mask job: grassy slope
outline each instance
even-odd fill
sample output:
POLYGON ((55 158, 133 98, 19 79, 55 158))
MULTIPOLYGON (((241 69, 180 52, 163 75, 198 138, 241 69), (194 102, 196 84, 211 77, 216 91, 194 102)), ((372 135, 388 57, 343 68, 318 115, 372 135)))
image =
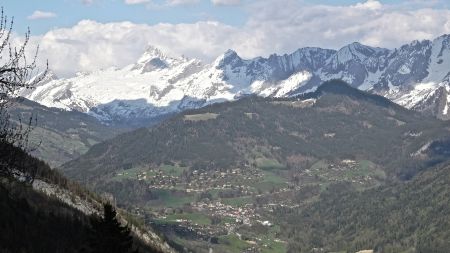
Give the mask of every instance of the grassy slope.
POLYGON ((38 145, 33 154, 41 159, 45 160, 53 167, 58 166, 83 154, 93 145, 113 137, 119 133, 125 130, 101 124, 98 120, 84 113, 66 111, 55 108, 49 108, 28 100, 23 100, 14 103, 10 110, 13 120, 19 117, 26 121, 32 116, 35 121, 35 129, 30 133, 31 147, 38 145))

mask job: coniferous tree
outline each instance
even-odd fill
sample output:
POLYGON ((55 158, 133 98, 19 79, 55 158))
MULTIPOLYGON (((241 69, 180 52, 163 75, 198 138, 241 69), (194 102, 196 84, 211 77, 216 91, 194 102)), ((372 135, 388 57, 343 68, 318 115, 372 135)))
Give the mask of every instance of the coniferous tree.
POLYGON ((101 218, 94 218, 92 222, 93 232, 91 239, 90 247, 92 253, 123 253, 132 252, 133 239, 132 238, 130 229, 126 226, 122 226, 117 219, 117 214, 114 208, 111 204, 108 203, 104 205, 104 216, 101 218))

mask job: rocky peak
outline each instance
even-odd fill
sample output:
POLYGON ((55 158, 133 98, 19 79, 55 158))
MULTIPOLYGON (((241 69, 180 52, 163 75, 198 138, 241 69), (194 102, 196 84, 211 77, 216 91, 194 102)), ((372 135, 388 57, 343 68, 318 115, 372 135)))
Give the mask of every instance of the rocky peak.
POLYGON ((43 71, 39 73, 30 80, 30 83, 34 82, 35 80, 42 79, 40 82, 40 84, 42 84, 50 82, 54 80, 58 80, 59 79, 55 72, 53 70, 49 69, 47 71, 43 71))
MULTIPOLYGON (((394 50, 366 46, 356 42, 336 50, 311 47, 301 48, 290 54, 278 55, 274 54, 267 58, 259 57, 251 59, 242 59, 234 50, 228 50, 218 57, 212 64, 204 65, 196 60, 189 60, 183 57, 175 58, 169 56, 155 47, 149 47, 135 65, 129 66, 123 69, 107 71, 99 71, 68 79, 60 79, 47 83, 42 83, 42 88, 34 91, 26 97, 52 107, 77 110, 80 104, 86 105, 85 111, 89 111, 91 105, 104 105, 114 100, 129 101, 144 101, 144 109, 131 106, 134 114, 144 117, 153 117, 186 109, 190 107, 196 108, 216 101, 231 100, 243 94, 282 94, 274 92, 283 89, 282 95, 297 94, 314 90, 325 81, 336 79, 344 80, 352 86, 383 95, 404 106, 410 108, 422 100, 427 103, 426 98, 432 95, 439 83, 450 83, 450 35, 443 35, 432 41, 415 41, 394 50), (185 103, 184 97, 191 97, 200 103, 185 103), (152 96, 154 89, 161 93, 155 101, 152 96), (61 94, 74 94, 64 100, 59 99, 61 94), (105 82, 110 85, 108 92, 103 92, 105 82), (92 95, 93 88, 99 91, 92 95)), ((119 115, 127 116, 121 108, 104 113, 114 118, 119 115)), ((445 101, 441 91, 435 99, 445 101)), ((443 103, 434 103, 442 107, 443 103)), ((426 107, 419 107, 419 111, 426 107)))
POLYGON ((147 62, 154 59, 158 59, 163 60, 168 58, 166 54, 164 53, 159 49, 153 46, 148 46, 144 53, 143 54, 138 61, 138 63, 142 63, 147 62))
POLYGON ((174 58, 169 56, 161 50, 153 46, 149 46, 143 54, 139 59, 135 65, 133 69, 137 69, 141 71, 141 73, 145 73, 153 71, 167 68, 178 65, 185 62, 190 61, 184 57, 174 58))
POLYGON ((353 43, 348 45, 340 49, 332 59, 332 64, 344 64, 348 62, 353 60, 359 62, 364 62, 367 58, 371 57, 378 56, 378 53, 389 51, 385 49, 375 48, 368 46, 363 45, 357 42, 353 43))
POLYGON ((227 65, 232 65, 233 67, 242 63, 242 60, 234 50, 229 49, 217 58, 214 64, 218 69, 221 68, 222 68, 227 65))

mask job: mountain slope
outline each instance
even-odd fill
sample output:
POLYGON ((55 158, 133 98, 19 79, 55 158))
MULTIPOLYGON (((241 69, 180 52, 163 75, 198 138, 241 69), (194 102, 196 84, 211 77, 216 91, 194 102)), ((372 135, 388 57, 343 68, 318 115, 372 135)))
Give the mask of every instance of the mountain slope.
POLYGON ((192 170, 224 169, 253 166, 258 159, 271 159, 293 168, 306 166, 320 159, 341 160, 351 157, 369 160, 382 167, 385 172, 393 176, 398 175, 409 176, 428 163, 441 158, 429 153, 428 147, 433 140, 440 140, 450 136, 447 123, 409 111, 380 96, 367 94, 338 81, 331 81, 318 88, 316 92, 298 98, 284 99, 269 99, 250 97, 231 103, 216 104, 199 110, 186 112, 150 129, 145 128, 121 135, 105 142, 95 145, 84 155, 64 165, 63 169, 68 176, 80 180, 97 180, 99 176, 107 178, 124 169, 146 166, 159 166, 165 164, 179 164, 192 170), (289 164, 289 160, 294 157, 303 157, 303 162, 289 164))
POLYGON ((324 193, 316 203, 302 208, 291 210, 280 210, 276 215, 287 217, 283 226, 290 241, 289 252, 310 252, 314 248, 322 248, 324 252, 333 252, 337 251, 354 252, 368 249, 386 253, 393 252, 427 252, 442 253, 447 252, 450 245, 450 216, 449 207, 450 194, 448 185, 450 181, 450 165, 436 167, 419 175, 410 182, 372 189, 362 192, 356 191, 347 185, 334 186, 324 193))
POLYGON ((210 64, 205 64, 195 59, 170 57, 151 46, 136 63, 121 69, 112 68, 91 73, 81 73, 76 77, 59 79, 51 73, 35 90, 25 91, 23 96, 47 106, 79 111, 87 113, 107 123, 143 125, 160 116, 207 105, 216 102, 232 100, 247 94, 255 94, 265 96, 284 97, 313 90, 324 81, 335 79, 341 79, 358 88, 382 95, 405 107, 429 113, 447 120, 447 94, 449 89, 450 49, 450 35, 444 35, 432 41, 416 41, 393 50, 369 47, 358 43, 353 43, 338 50, 332 50, 317 48, 302 48, 290 54, 280 55, 272 55, 267 58, 259 57, 247 60, 241 58, 232 50, 227 51, 210 64))
POLYGON ((75 111, 67 111, 56 108, 49 108, 41 105, 35 102, 24 99, 21 99, 13 103, 9 111, 14 119, 20 118, 25 122, 32 116, 34 129, 30 133, 30 148, 33 149, 32 154, 39 158, 44 160, 54 168, 68 161, 76 158, 87 151, 91 146, 114 136, 126 130, 121 128, 104 125, 94 117, 75 111))
POLYGON ((350 185, 359 191, 411 179, 419 172, 427 169, 431 166, 448 160, 448 149, 450 137, 449 123, 404 108, 383 97, 362 91, 340 81, 330 81, 322 85, 314 92, 291 98, 264 98, 256 96, 248 96, 237 101, 214 104, 200 109, 186 111, 169 119, 154 127, 136 130, 95 145, 84 155, 63 165, 62 169, 66 175, 99 191, 112 194, 120 204, 128 206, 144 217, 150 217, 148 221, 178 245, 182 252, 209 252, 210 247, 216 252, 240 252, 253 249, 265 252, 285 252, 288 246, 284 241, 288 238, 282 232, 284 216, 274 212, 279 208, 295 209, 317 201, 319 195, 335 184, 350 185))
MULTIPOLYGON (((0 159, 3 165, 6 153, 16 158, 18 164, 25 167, 24 170, 35 170, 36 176, 32 185, 21 183, 17 180, 8 180, 0 177, 0 207, 2 211, 0 218, 0 252, 81 252, 89 246, 91 239, 92 223, 97 217, 91 215, 101 215, 101 199, 96 195, 88 191, 79 185, 68 180, 56 171, 51 169, 43 162, 34 158, 23 151, 8 144, 0 143, 0 150, 3 155, 0 159)), ((142 228, 136 227, 122 215, 118 218, 132 228, 134 245, 140 247, 140 252, 154 253, 159 252, 173 252, 168 245, 151 231, 142 232, 142 228)))

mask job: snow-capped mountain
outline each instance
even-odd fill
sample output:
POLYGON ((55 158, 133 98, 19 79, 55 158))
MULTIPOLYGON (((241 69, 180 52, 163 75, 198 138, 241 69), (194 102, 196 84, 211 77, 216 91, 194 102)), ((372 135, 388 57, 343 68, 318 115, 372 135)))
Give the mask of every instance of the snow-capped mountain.
POLYGON ((211 103, 230 100, 249 94, 280 97, 293 95, 313 90, 324 81, 332 79, 341 79, 358 88, 382 95, 408 108, 427 112, 444 119, 450 119, 448 111, 450 84, 450 35, 444 35, 432 41, 416 41, 393 50, 369 47, 358 43, 353 43, 338 50, 315 48, 302 48, 290 54, 280 55, 272 55, 267 58, 242 59, 236 52, 229 50, 219 57, 212 64, 205 64, 198 60, 181 57, 170 57, 154 47, 149 47, 136 63, 120 69, 114 68, 87 73, 79 73, 76 77, 59 79, 51 73, 33 90, 24 92, 25 97, 50 107, 55 107, 89 113, 106 123, 113 123, 148 119, 187 109, 200 107, 211 103))

